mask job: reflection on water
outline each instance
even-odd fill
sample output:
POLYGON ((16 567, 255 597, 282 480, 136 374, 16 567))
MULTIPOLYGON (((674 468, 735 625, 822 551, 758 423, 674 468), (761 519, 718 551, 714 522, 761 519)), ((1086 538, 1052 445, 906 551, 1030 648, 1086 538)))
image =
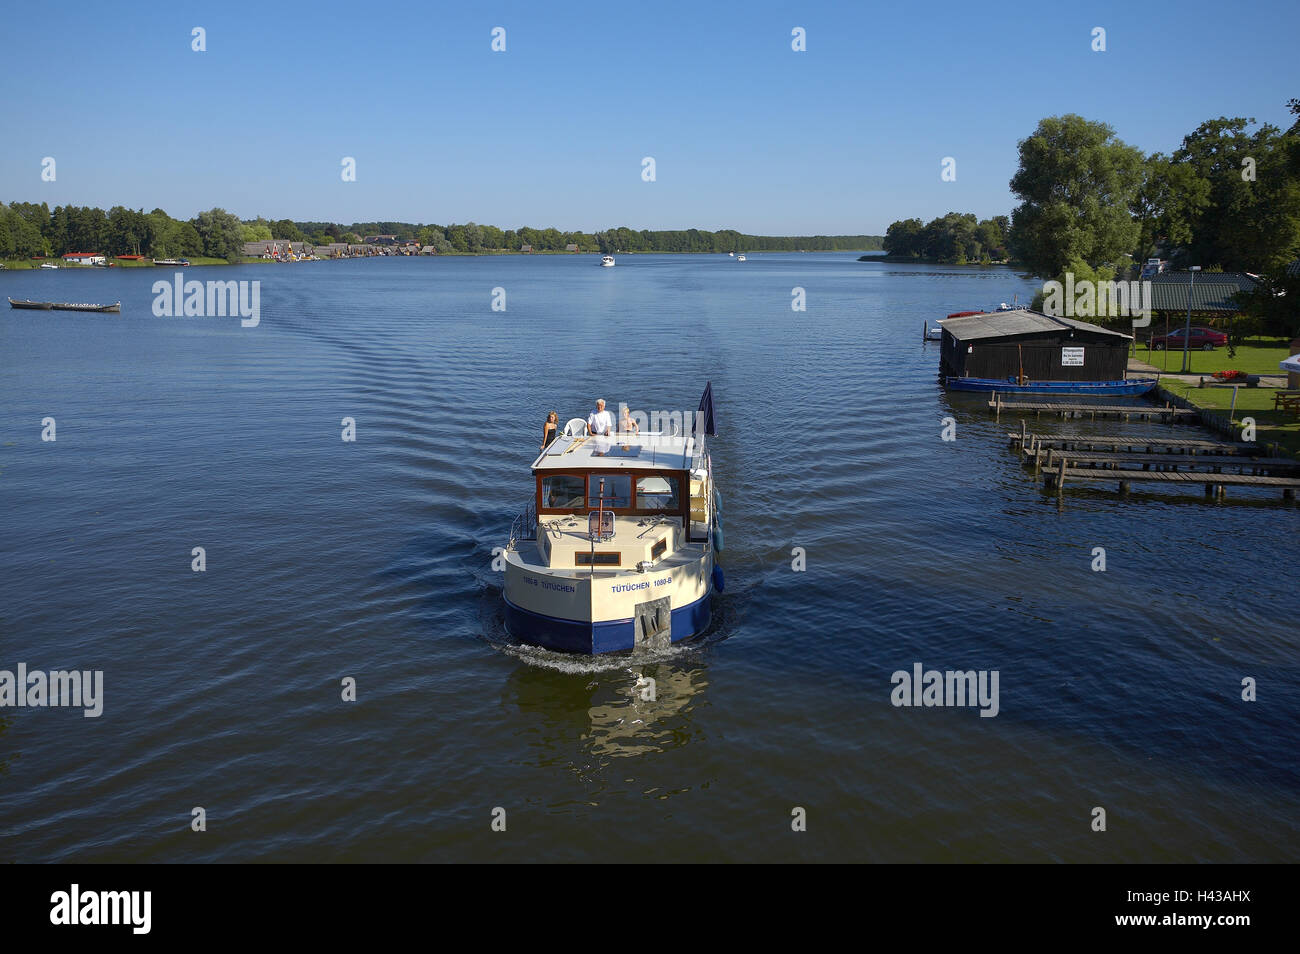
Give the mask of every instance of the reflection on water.
POLYGON ((634 660, 628 657, 562 657, 539 661, 540 654, 518 646, 518 655, 532 664, 519 666, 505 682, 501 705, 519 729, 522 742, 535 752, 540 764, 565 766, 584 777, 601 771, 612 759, 631 758, 687 745, 703 736, 692 720, 708 685, 705 654, 697 647, 687 649, 677 646, 658 654, 666 659, 662 662, 649 661, 649 652, 634 660))

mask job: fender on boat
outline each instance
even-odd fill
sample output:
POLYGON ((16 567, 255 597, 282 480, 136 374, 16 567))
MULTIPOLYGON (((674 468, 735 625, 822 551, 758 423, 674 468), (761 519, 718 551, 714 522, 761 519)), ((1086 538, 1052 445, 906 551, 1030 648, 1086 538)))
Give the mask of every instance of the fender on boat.
POLYGON ((721 593, 725 591, 725 581, 723 571, 720 564, 714 563, 712 576, 714 588, 717 592, 721 593))
POLYGON ((724 539, 721 524, 715 524, 713 532, 713 543, 715 551, 720 552, 724 551, 724 539))

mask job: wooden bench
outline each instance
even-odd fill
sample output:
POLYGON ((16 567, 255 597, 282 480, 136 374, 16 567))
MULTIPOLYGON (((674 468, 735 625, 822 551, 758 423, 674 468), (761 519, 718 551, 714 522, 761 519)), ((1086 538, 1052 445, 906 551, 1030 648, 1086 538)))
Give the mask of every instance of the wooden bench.
POLYGON ((1300 390, 1279 389, 1274 396, 1274 409, 1300 417, 1300 390))

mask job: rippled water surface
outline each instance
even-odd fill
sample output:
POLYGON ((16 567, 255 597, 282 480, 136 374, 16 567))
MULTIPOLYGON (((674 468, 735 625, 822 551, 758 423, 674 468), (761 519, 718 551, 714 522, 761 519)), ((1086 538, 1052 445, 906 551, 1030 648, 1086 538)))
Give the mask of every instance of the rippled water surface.
MULTIPOLYGON (((189 269, 188 278, 261 280, 262 323, 152 316, 153 269, 2 273, 10 297, 123 302, 120 317, 13 311, 0 318, 0 669, 103 669, 105 714, 94 720, 68 709, 0 709, 0 860, 853 860, 1294 861, 1300 858, 1297 634, 1294 579, 1300 513, 1242 490, 1218 506, 1197 496, 1077 490, 1047 497, 1006 448, 1011 421, 994 422, 978 398, 946 397, 936 384, 937 346, 920 341, 922 321, 1030 295, 1032 286, 1007 270, 885 266, 843 254, 624 257, 610 270, 588 255, 386 260, 189 269), (568 658, 508 644, 492 555, 525 500, 544 411, 583 416, 596 396, 646 409, 693 409, 706 379, 713 382, 720 435, 712 444, 725 502, 727 587, 706 637, 652 657, 568 658), (915 665, 1000 672, 1000 712, 891 706, 891 672, 915 665), (632 696, 638 675, 656 680, 654 702, 632 696), (1108 831, 1089 830, 1094 806, 1107 808, 1108 831), (189 830, 194 806, 207 810, 207 832, 189 830), (340 700, 343 678, 356 678, 358 702, 340 700), (793 287, 807 289, 807 312, 791 311, 793 287), (793 808, 807 809, 807 832, 791 832, 793 808), (1244 677, 1258 681, 1258 702, 1241 701, 1244 677), (57 441, 41 442, 43 418, 57 419, 57 441), (340 440, 342 418, 356 419, 356 442, 340 440), (206 572, 191 571, 193 547, 206 548, 206 572), (956 419, 957 441, 940 440, 944 417, 956 419), (506 809, 506 832, 490 830, 495 807, 506 809), (505 288, 507 311, 491 310, 493 288, 505 288), (1106 548, 1106 572, 1091 570, 1096 546, 1106 548), (793 548, 803 548, 807 571, 792 571, 793 548)), ((1162 425, 1053 422, 1047 427, 1132 432, 1162 425)))

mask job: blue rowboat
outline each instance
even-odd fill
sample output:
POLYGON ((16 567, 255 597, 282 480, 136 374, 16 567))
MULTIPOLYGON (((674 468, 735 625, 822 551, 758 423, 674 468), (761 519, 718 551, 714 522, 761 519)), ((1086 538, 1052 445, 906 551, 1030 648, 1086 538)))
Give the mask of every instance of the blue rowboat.
POLYGON ((945 385, 950 391, 995 392, 1006 394, 1049 394, 1070 395, 1137 396, 1147 394, 1158 382, 1154 379, 1138 379, 1111 381, 1036 381, 1021 386, 1012 379, 962 378, 949 376, 945 380, 945 385))

